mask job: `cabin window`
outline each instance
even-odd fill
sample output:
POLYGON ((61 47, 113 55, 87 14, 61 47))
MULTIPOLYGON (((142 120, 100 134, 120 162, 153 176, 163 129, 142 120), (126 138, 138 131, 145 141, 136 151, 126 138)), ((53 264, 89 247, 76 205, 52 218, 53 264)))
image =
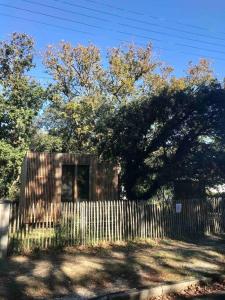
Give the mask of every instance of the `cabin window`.
POLYGON ((62 193, 61 198, 62 202, 70 202, 74 201, 74 191, 75 185, 74 187, 75 175, 75 166, 73 165, 63 165, 62 168, 62 193))
POLYGON ((89 198, 89 166, 87 165, 78 165, 77 168, 77 195, 79 200, 88 200, 89 198))
POLYGON ((78 200, 89 200, 89 165, 63 165, 62 168, 62 188, 61 201, 64 202, 72 202, 78 200))

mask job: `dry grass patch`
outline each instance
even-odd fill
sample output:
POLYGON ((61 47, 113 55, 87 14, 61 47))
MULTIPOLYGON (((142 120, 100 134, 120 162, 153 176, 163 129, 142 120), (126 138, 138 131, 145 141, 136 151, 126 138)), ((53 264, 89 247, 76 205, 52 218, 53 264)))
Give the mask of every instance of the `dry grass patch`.
POLYGON ((208 239, 197 242, 180 241, 170 240, 154 241, 150 240, 146 241, 138 241, 130 243, 101 244, 100 246, 86 248, 82 247, 73 247, 67 248, 62 252, 53 251, 36 253, 25 256, 14 256, 5 261, 1 261, 0 270, 0 299, 34 299, 55 297, 61 295, 74 295, 78 297, 89 297, 105 293, 156 285, 165 282, 174 282, 190 278, 195 278, 201 276, 209 276, 213 273, 223 273, 225 268, 225 243, 223 239, 219 238, 215 239, 208 239))

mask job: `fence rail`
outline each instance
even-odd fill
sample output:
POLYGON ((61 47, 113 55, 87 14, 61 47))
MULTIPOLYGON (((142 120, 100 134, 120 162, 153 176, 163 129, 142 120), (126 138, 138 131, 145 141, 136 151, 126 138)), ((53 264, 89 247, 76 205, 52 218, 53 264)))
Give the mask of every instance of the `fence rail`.
POLYGON ((44 209, 41 218, 36 212, 36 205, 29 212, 29 216, 25 215, 16 203, 11 204, 10 222, 9 231, 9 253, 31 250, 35 248, 45 249, 45 248, 68 245, 79 245, 96 244, 103 241, 124 241, 137 239, 158 238, 176 238, 200 236, 205 234, 222 233, 225 231, 225 199, 219 198, 214 198, 206 201, 200 200, 187 201, 182 203, 182 208, 180 213, 176 212, 176 203, 173 201, 166 203, 156 203, 152 204, 143 202, 133 201, 108 201, 61 203, 60 210, 60 216, 53 218, 51 212, 54 211, 54 203, 44 209))

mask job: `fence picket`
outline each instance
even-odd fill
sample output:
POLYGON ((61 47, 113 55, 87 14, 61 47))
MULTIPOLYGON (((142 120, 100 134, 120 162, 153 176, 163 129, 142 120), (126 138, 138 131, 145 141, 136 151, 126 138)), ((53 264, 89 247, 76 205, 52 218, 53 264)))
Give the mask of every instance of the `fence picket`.
POLYGON ((173 201, 166 203, 150 203, 134 201, 120 200, 107 201, 107 200, 85 202, 61 203, 61 212, 59 216, 53 215, 56 204, 45 205, 38 203, 32 205, 28 215, 21 209, 17 203, 11 203, 10 216, 9 232, 10 246, 9 253, 18 252, 22 249, 31 250, 35 247, 46 248, 59 245, 94 244, 104 241, 133 240, 137 238, 166 238, 208 234, 224 233, 225 227, 225 198, 213 198, 203 202, 203 200, 195 200, 183 203, 181 213, 176 213, 173 201), (42 210, 43 217, 39 216, 42 210))

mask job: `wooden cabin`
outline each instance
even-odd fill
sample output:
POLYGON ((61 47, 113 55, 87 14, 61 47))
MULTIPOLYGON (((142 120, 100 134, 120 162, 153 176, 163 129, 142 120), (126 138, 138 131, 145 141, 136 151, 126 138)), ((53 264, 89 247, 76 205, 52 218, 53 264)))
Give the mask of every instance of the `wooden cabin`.
POLYGON ((28 152, 23 161, 21 179, 21 192, 20 207, 28 211, 34 207, 40 206, 44 210, 53 204, 56 207, 60 207, 61 202, 87 201, 114 200, 118 199, 118 174, 117 167, 106 163, 100 163, 94 155, 80 154, 56 153, 46 153, 28 152))

